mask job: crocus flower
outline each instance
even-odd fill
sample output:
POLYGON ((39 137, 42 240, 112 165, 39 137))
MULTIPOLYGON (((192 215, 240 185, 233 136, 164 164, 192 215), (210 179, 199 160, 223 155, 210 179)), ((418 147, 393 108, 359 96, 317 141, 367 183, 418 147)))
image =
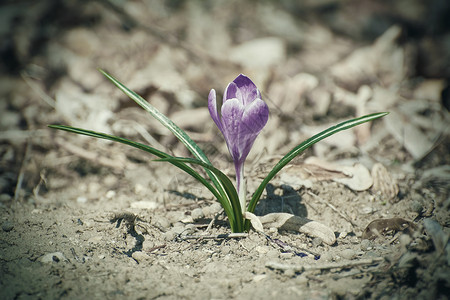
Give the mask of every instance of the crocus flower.
POLYGON ((257 136, 268 121, 269 111, 267 104, 261 99, 261 95, 255 84, 245 75, 240 74, 235 80, 228 85, 224 93, 221 109, 219 114, 215 89, 211 90, 208 97, 208 106, 210 114, 212 118, 223 135, 230 153, 234 162, 236 173, 236 182, 242 211, 245 212, 246 204, 245 198, 246 194, 245 183, 243 179, 244 169, 244 163, 257 136))

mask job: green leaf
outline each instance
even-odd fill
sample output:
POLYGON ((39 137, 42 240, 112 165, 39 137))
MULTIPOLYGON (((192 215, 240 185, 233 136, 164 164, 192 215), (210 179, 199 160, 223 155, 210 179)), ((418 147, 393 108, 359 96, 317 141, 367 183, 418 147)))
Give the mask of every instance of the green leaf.
MULTIPOLYGON (((222 183, 229 198, 231 203, 231 208, 233 212, 233 218, 235 222, 236 230, 238 230, 234 232, 242 232, 243 228, 243 219, 242 212, 238 195, 236 190, 233 184, 229 178, 222 172, 220 170, 209 164, 207 164, 197 159, 190 158, 172 157, 157 159, 154 161, 163 161, 172 162, 187 163, 199 165, 209 170, 215 174, 222 183)), ((230 220, 231 219, 229 215, 227 214, 230 220)))
POLYGON ((349 129, 353 127, 382 117, 388 114, 388 112, 383 112, 381 113, 377 113, 371 114, 358 118, 353 119, 340 123, 325 130, 317 134, 303 142, 295 147, 280 160, 269 173, 259 186, 252 197, 249 203, 248 208, 248 212, 254 212, 255 207, 261 196, 265 188, 271 179, 285 166, 294 158, 313 145, 318 142, 332 135, 344 130, 349 129))
MULTIPOLYGON (((168 118, 158 110, 139 95, 125 86, 115 78, 109 74, 105 71, 100 69, 99 71, 114 84, 125 94, 153 116, 157 120, 174 134, 187 148, 195 157, 206 164, 211 165, 211 163, 207 157, 204 153, 199 147, 186 133, 168 118)), ((226 199, 224 188, 221 184, 217 177, 214 173, 207 169, 206 170, 208 175, 218 190, 222 197, 226 199)))
MULTIPOLYGON (((172 156, 168 154, 149 146, 123 138, 107 134, 84 129, 61 125, 49 125, 48 127, 55 129, 62 130, 92 137, 114 141, 134 147, 143 150, 161 158, 172 158, 172 156)), ((215 188, 204 178, 200 174, 190 167, 181 161, 176 161, 174 160, 169 162, 187 173, 203 184, 207 188, 208 188, 219 201, 222 205, 228 201, 224 200, 215 188)))
POLYGON ((115 78, 113 76, 102 70, 98 70, 113 83, 123 92, 131 99, 152 115, 158 121, 167 128, 187 147, 192 154, 200 160, 206 163, 211 164, 210 162, 204 153, 194 141, 180 128, 172 121, 139 95, 125 86, 115 78))

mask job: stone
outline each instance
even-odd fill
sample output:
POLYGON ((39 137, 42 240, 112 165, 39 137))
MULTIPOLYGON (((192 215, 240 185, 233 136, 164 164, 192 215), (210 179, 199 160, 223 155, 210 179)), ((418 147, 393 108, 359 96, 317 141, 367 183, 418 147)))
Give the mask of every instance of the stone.
POLYGON ((63 253, 59 252, 52 252, 54 253, 49 253, 42 256, 39 260, 43 263, 51 263, 55 262, 57 263, 62 261, 63 262, 68 262, 67 258, 65 257, 63 253))
POLYGON ((2 230, 6 232, 7 232, 11 231, 14 227, 14 224, 13 223, 9 221, 4 221, 6 222, 3 222, 2 226, 2 230))

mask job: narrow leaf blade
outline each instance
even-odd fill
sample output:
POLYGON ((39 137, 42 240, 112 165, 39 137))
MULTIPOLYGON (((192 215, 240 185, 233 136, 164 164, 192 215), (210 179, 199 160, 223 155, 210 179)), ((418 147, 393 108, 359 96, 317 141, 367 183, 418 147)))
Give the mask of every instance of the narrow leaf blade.
POLYGON ((204 162, 210 164, 209 160, 204 153, 194 141, 180 128, 168 118, 152 105, 149 103, 139 95, 125 86, 114 77, 103 70, 98 70, 107 78, 131 99, 148 112, 157 120, 174 134, 188 149, 195 157, 204 162))
POLYGON ((248 206, 248 211, 253 212, 265 188, 271 179, 285 166, 294 158, 313 145, 318 142, 332 135, 344 130, 349 129, 356 126, 382 117, 388 114, 388 112, 383 112, 381 113, 376 113, 367 115, 357 118, 345 121, 329 128, 321 132, 306 140, 294 148, 288 153, 278 162, 261 183, 255 192, 248 206))
POLYGON ((187 163, 199 165, 209 170, 215 174, 219 179, 223 185, 228 196, 231 204, 231 208, 232 208, 235 221, 238 228, 243 226, 242 222, 243 220, 242 212, 238 195, 236 190, 233 184, 229 178, 222 172, 216 168, 197 159, 189 158, 171 157, 169 158, 158 159, 155 161, 163 161, 174 162, 187 163))
MULTIPOLYGON (((173 156, 149 146, 123 138, 112 135, 74 127, 62 125, 49 125, 48 127, 55 129, 61 130, 92 137, 114 141, 134 147, 152 154, 161 158, 169 158, 173 156)), ((201 183, 212 192, 212 193, 222 204, 229 201, 224 200, 215 188, 204 178, 200 174, 190 167, 184 163, 180 161, 167 161, 174 165, 187 173, 193 177, 201 183)))
MULTIPOLYGON (((211 163, 207 157, 197 144, 180 128, 168 118, 158 110, 139 95, 133 91, 129 89, 114 77, 105 71, 100 69, 99 71, 116 86, 131 99, 134 101, 150 114, 164 126, 170 130, 187 148, 196 158, 205 163, 211 165, 211 163)), ((211 180, 223 198, 226 198, 225 192, 223 187, 215 174, 210 171, 211 170, 206 169, 206 171, 211 180)))

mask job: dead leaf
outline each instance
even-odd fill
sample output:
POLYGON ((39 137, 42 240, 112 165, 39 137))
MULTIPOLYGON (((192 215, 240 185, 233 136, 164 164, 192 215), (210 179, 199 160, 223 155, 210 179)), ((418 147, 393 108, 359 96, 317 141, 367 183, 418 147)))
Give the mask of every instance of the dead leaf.
POLYGON ((321 238, 324 243, 331 245, 336 242, 336 238, 333 231, 328 227, 316 221, 286 213, 271 213, 260 217, 260 219, 262 224, 266 227, 273 228, 277 228, 282 230, 297 231, 306 234, 310 236, 321 238))
POLYGON ((362 235, 362 239, 374 239, 383 235, 386 235, 400 231, 404 231, 405 233, 409 233, 416 228, 415 224, 402 218, 392 218, 388 219, 377 219, 369 223, 365 229, 362 235))
POLYGON ((362 78, 375 78, 382 77, 384 82, 398 82, 403 79, 405 70, 404 65, 404 49, 398 46, 398 42, 402 29, 398 26, 393 26, 377 39, 373 45, 361 48, 356 50, 342 61, 336 64, 331 67, 331 73, 337 80, 353 86, 358 85, 358 81, 362 78))
POLYGON ((372 186, 373 182, 372 178, 368 169, 361 164, 357 163, 352 166, 344 166, 324 161, 321 160, 315 157, 310 157, 304 161, 307 163, 318 166, 330 172, 330 175, 334 175, 331 179, 336 182, 342 183, 351 189, 357 191, 364 191, 368 189, 372 186))
POLYGON ((258 232, 264 233, 263 225, 262 224, 260 220, 257 216, 250 212, 246 211, 244 214, 244 218, 250 220, 252 227, 258 232))
POLYGON ((427 153, 432 146, 428 139, 419 129, 409 122, 408 118, 404 116, 396 111, 392 111, 388 117, 383 119, 388 130, 396 140, 404 146, 413 157, 417 159, 422 157, 426 153, 427 153))
POLYGON ((386 200, 392 201, 395 199, 399 191, 398 187, 397 182, 390 174, 386 168, 380 163, 376 163, 372 168, 371 172, 373 180, 373 187, 372 187, 375 192, 379 192, 384 197, 388 199, 386 200))

